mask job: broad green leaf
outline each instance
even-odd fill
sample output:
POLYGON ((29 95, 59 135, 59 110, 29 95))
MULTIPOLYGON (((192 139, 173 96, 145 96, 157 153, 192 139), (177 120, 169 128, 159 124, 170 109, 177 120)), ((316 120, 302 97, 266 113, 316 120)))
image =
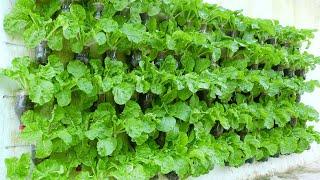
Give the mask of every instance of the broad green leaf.
POLYGON ((66 106, 70 104, 71 100, 71 90, 67 89, 63 89, 65 90, 62 90, 58 93, 54 96, 56 96, 58 105, 64 107, 62 106, 66 106))
POLYGON ((122 33, 123 33, 127 36, 128 40, 135 43, 139 43, 143 41, 144 39, 145 30, 145 26, 144 26, 140 24, 127 24, 127 23, 123 25, 121 29, 122 33))
POLYGON ((184 121, 186 121, 189 117, 191 113, 191 109, 187 104, 182 102, 179 102, 171 106, 169 112, 170 110, 170 115, 180 119, 184 121))
POLYGON ((98 45, 102 45, 106 43, 107 42, 106 35, 102 32, 100 32, 96 34, 95 39, 98 44, 98 45))
POLYGON ((54 86, 52 82, 51 81, 41 80, 31 80, 32 82, 30 83, 29 92, 30 99, 34 102, 40 104, 38 105, 42 105, 48 102, 53 98, 54 90, 54 86))
POLYGON ((163 117, 160 121, 157 127, 157 128, 159 131, 168 132, 174 129, 176 125, 176 119, 172 117, 163 117))
POLYGON ((97 149, 100 156, 107 156, 111 155, 116 148, 117 144, 117 143, 116 139, 112 138, 106 138, 108 139, 103 139, 98 141, 97 145, 97 149))
POLYGON ((50 49, 57 51, 61 51, 63 48, 63 37, 58 35, 54 35, 50 37, 49 37, 48 41, 48 45, 50 49))
POLYGON ((97 24, 97 26, 105 32, 108 33, 112 32, 118 29, 118 23, 115 21, 111 19, 110 19, 103 18, 99 20, 97 24))
POLYGON ((67 69, 67 71, 71 74, 76 78, 78 79, 79 78, 83 77, 88 71, 87 66, 82 63, 79 61, 72 61, 68 64, 67 69))
POLYGON ((124 82, 119 85, 114 87, 112 91, 113 95, 114 95, 114 99, 117 104, 122 105, 129 101, 134 92, 134 86, 128 83, 124 83, 124 82))
POLYGON ((68 143, 68 145, 72 143, 72 137, 70 133, 65 129, 66 130, 60 130, 58 133, 58 137, 62 139, 67 145, 68 143))
POLYGON ((51 140, 43 140, 39 142, 36 145, 36 157, 39 158, 45 158, 49 156, 50 156, 50 155, 52 151, 53 145, 51 140))
POLYGON ((77 81, 77 85, 81 91, 85 92, 87 94, 91 94, 93 90, 93 85, 91 81, 85 78, 81 78, 77 81))

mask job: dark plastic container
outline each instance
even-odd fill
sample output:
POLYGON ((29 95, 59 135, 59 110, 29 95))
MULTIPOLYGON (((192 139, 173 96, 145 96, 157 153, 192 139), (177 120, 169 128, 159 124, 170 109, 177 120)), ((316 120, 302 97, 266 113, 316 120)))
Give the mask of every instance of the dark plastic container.
POLYGON ((49 50, 47 45, 47 41, 42 41, 35 49, 35 58, 37 63, 40 64, 44 65, 48 63, 48 56, 50 52, 50 50, 49 50))

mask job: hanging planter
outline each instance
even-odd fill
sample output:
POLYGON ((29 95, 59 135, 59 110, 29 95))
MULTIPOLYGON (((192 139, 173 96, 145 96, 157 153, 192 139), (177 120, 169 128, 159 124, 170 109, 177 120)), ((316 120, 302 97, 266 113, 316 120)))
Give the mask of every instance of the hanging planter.
POLYGON ((148 21, 150 18, 150 16, 146 13, 140 13, 141 23, 144 25, 146 25, 148 21))
POLYGON ((94 8, 95 6, 95 17, 96 19, 100 19, 102 17, 102 13, 104 9, 104 4, 101 2, 96 2, 94 3, 93 4, 94 8))
POLYGON ((224 131, 224 129, 222 125, 221 125, 218 121, 212 129, 211 129, 210 133, 216 138, 220 137, 224 131))
POLYGON ((207 26, 208 28, 207 24, 202 24, 200 28, 200 32, 203 33, 207 33, 207 26))
POLYGON ((35 49, 35 54, 36 62, 39 64, 46 65, 48 62, 48 57, 50 50, 48 48, 47 41, 42 41, 35 49))
POLYGON ((89 62, 89 57, 90 47, 87 46, 86 45, 81 53, 76 53, 75 55, 75 59, 80 61, 84 63, 84 64, 88 64, 89 62))
POLYGON ((143 110, 145 110, 151 107, 152 105, 152 103, 154 100, 153 94, 149 93, 145 93, 147 94, 139 94, 139 103, 143 110))
POLYGON ((293 78, 295 74, 295 71, 289 68, 285 69, 284 69, 283 73, 284 71, 284 76, 291 78, 293 78))
POLYGON ((142 59, 142 52, 139 50, 136 50, 132 51, 132 52, 130 56, 130 63, 134 69, 135 68, 138 67, 140 62, 142 59))
POLYGON ((161 67, 161 65, 166 57, 166 52, 161 51, 163 52, 159 52, 154 64, 155 64, 156 67, 159 68, 161 67))
POLYGON ((62 4, 61 7, 61 11, 64 12, 70 12, 70 6, 72 2, 72 0, 60 0, 61 4, 62 4))
POLYGON ((115 50, 108 50, 107 52, 106 50, 105 57, 105 58, 109 58, 113 61, 116 61, 117 59, 117 51, 115 50))
POLYGON ((18 92, 17 92, 16 96, 15 111, 16 114, 19 119, 21 119, 21 117, 23 114, 25 112, 30 109, 31 109, 31 102, 29 98, 29 96, 27 92, 23 90, 22 90, 18 92))

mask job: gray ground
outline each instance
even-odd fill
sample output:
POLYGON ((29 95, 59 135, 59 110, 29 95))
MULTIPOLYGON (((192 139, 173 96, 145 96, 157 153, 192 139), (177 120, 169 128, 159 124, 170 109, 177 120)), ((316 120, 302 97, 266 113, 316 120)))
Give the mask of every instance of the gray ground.
POLYGON ((308 164, 304 166, 301 166, 297 168, 290 170, 284 173, 277 173, 273 175, 265 177, 257 178, 257 180, 320 180, 320 162, 313 162, 315 163, 308 164))

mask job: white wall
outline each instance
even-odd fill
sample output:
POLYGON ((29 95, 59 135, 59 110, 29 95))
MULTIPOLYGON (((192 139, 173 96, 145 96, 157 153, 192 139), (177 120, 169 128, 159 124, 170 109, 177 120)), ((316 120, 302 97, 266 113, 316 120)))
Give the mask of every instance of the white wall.
MULTIPOLYGON (((19 125, 19 122, 15 115, 13 107, 14 105, 14 99, 10 98, 3 98, 4 95, 14 95, 15 90, 18 87, 7 79, 0 78, 0 180, 5 179, 6 171, 4 163, 4 158, 11 156, 16 156, 29 149, 23 148, 14 148, 6 149, 5 146, 18 145, 22 145, 23 143, 17 137, 19 125)), ((8 38, 5 33, 3 29, 3 21, 4 15, 8 13, 12 6, 12 2, 9 0, 2 0, 0 7, 0 53, 1 57, 0 64, 0 68, 9 67, 12 59, 16 56, 24 55, 28 55, 30 54, 24 47, 18 46, 9 45, 5 42, 15 42, 8 38)))
MULTIPOLYGON (((243 9, 244 14, 254 17, 278 19, 282 24, 289 25, 294 25, 303 28, 313 28, 320 29, 320 0, 205 0, 208 2, 217 3, 225 7, 232 9, 243 9)), ((260 163, 253 165, 245 165, 240 168, 216 168, 207 175, 203 176, 197 179, 239 179, 252 178, 258 175, 262 175, 274 172, 284 171, 293 167, 316 160, 320 160, 320 149, 318 145, 313 145, 311 150, 299 155, 294 155, 283 157, 279 159, 272 159, 265 163, 260 163)), ((18 155, 24 150, 29 150, 24 148, 5 149, 5 146, 23 144, 17 137, 19 123, 14 113, 13 107, 14 103, 13 99, 5 99, 1 97, 4 95, 12 95, 16 87, 7 82, 9 80, 0 79, 0 166, 0 180, 5 179, 5 167, 3 161, 5 157, 18 155)), ((17 46, 7 45, 5 41, 13 42, 5 34, 2 28, 3 18, 6 13, 8 13, 12 5, 11 0, 2 0, 0 7, 0 52, 1 56, 0 65, 1 68, 9 66, 12 59, 16 56, 29 54, 24 48, 17 46)), ((320 95, 319 97, 320 90, 318 89, 313 93, 304 95, 302 100, 307 104, 314 106, 320 113, 320 95)), ((320 40, 320 33, 317 33, 316 37, 309 51, 320 56, 319 46, 320 40)), ((316 70, 308 74, 308 79, 316 79, 320 80, 320 66, 316 70)))

